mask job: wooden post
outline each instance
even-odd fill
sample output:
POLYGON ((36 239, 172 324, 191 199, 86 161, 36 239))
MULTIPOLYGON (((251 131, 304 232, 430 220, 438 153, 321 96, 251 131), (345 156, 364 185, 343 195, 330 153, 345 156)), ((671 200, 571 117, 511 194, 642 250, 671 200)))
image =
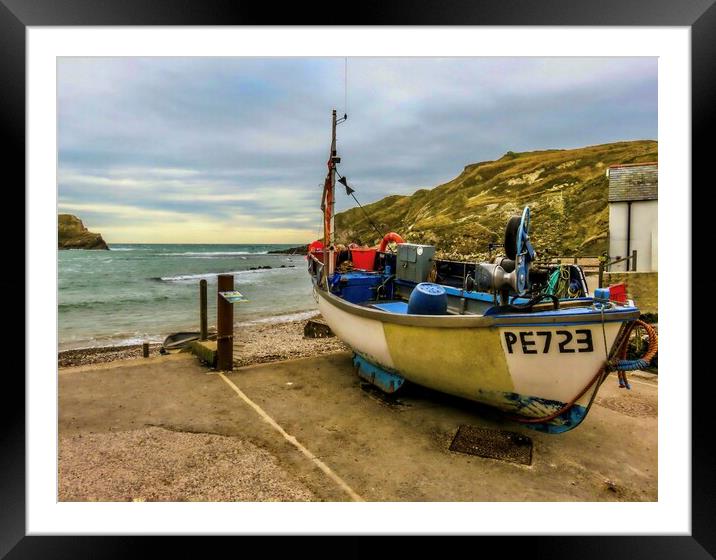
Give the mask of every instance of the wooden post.
POLYGON ((234 287, 234 279, 233 275, 227 274, 219 274, 218 279, 217 302, 217 369, 220 371, 232 371, 233 367, 233 305, 219 294, 221 292, 233 291, 234 287))
POLYGON ((142 345, 142 351, 144 359, 149 357, 149 344, 148 342, 144 342, 142 345))
POLYGON ((207 340, 208 336, 207 321, 207 282, 205 279, 201 279, 199 284, 200 292, 200 340, 202 341, 207 340))

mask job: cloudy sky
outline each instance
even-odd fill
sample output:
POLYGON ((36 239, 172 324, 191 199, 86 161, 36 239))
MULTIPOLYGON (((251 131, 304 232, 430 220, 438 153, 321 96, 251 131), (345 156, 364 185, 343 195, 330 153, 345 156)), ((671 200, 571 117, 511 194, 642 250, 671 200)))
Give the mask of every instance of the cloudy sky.
MULTIPOLYGON (((338 148, 343 160, 339 171, 348 177, 361 203, 373 202, 388 194, 406 194, 453 179, 466 164, 498 158, 508 151, 577 147, 622 140, 657 139, 657 62, 656 58, 349 58, 347 62, 347 102, 344 58, 65 58, 58 61, 59 211, 76 214, 110 243, 132 242, 233 243, 305 243, 320 233, 320 196, 329 146, 331 108, 349 112, 348 121, 338 127, 338 148)), ((351 208, 353 200, 338 192, 337 209, 351 208)))

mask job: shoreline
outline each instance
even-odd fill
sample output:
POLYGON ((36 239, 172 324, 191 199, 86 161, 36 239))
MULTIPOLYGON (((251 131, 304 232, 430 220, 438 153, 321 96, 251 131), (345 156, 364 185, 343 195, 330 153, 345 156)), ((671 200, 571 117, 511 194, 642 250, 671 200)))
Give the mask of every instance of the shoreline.
MULTIPOLYGON (((299 319, 294 321, 251 323, 234 326, 234 368, 249 365, 320 355, 346 350, 346 346, 337 337, 323 338, 304 338, 303 329, 307 319, 299 319)), ((104 346, 63 350, 58 352, 58 368, 64 368, 106 363, 122 360, 133 360, 142 359, 142 344, 104 346)), ((161 343, 149 343, 149 357, 160 356, 161 343)), ((311 319, 321 319, 319 313, 311 319)))

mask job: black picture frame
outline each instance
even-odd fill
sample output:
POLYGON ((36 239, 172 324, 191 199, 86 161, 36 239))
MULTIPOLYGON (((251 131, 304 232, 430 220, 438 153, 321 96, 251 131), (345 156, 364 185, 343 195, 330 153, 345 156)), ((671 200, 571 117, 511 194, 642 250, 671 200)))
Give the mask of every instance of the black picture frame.
MULTIPOLYGON (((5 147, 1 152, 7 179, 5 202, 15 195, 14 208, 26 208, 18 185, 25 185, 25 80, 26 28, 30 26, 181 25, 540 25, 593 26, 690 26, 692 39, 692 184, 710 184, 705 171, 710 162, 707 151, 714 127, 713 79, 716 74, 716 7, 713 0, 603 0, 595 3, 582 0, 555 0, 548 3, 525 0, 503 0, 490 3, 466 0, 412 2, 408 0, 348 4, 316 2, 302 3, 295 12, 267 3, 220 0, 150 1, 128 0, 0 0, 0 54, 2 97, 0 111, 5 147)), ((671 373, 692 382, 692 536, 549 537, 521 537, 518 549, 502 545, 500 536, 490 540, 505 551, 539 557, 606 558, 713 558, 716 553, 716 462, 708 444, 714 422, 710 409, 710 371, 691 376, 691 348, 682 348, 684 371, 671 373)), ((0 441, 0 557, 15 558, 38 557, 63 558, 132 555, 148 550, 148 537, 25 536, 25 428, 24 385, 22 356, 17 349, 7 352, 3 391, 6 395, 0 441)), ((372 537, 351 537, 339 545, 328 543, 332 557, 339 548, 341 557, 363 556, 379 546, 383 554, 398 549, 404 554, 406 544, 374 543, 372 537)), ((182 548, 183 556, 210 552, 205 545, 193 539, 171 539, 182 548)), ((16 321, 2 321, 4 340, 17 340, 20 327, 16 321)), ((5 289, 19 305, 17 277, 2 282, 5 289)), ((269 547, 297 551, 292 543, 274 539, 269 547)), ((325 546, 313 546, 313 555, 322 554, 325 546)), ((684 196, 694 196, 687 185, 683 185, 684 196)), ((24 266, 14 262, 14 270, 25 270, 24 266)), ((600 531, 598 519, 594 521, 594 532, 600 531)), ((33 341, 25 339, 25 351, 33 341)), ((559 533, 558 519, 553 532, 559 533)), ((694 262, 685 254, 684 262, 694 262)))

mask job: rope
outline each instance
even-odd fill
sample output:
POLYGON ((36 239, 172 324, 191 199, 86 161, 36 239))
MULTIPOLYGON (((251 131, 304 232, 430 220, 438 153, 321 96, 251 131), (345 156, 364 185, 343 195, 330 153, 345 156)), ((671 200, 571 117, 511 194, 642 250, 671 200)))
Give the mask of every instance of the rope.
POLYGON ((378 228, 374 223, 365 209, 360 203, 357 199, 353 193, 351 193, 351 196, 355 201, 361 209, 365 215, 367 220, 376 232, 382 238, 384 235, 378 228))
POLYGON ((652 326, 640 320, 622 324, 610 357, 603 365, 580 392, 560 409, 546 416, 539 418, 528 418, 506 415, 509 419, 522 423, 529 424, 544 423, 552 420, 572 408, 575 404, 588 390, 591 386, 596 385, 586 408, 588 412, 596 396, 597 391, 610 372, 616 369, 623 371, 627 369, 627 365, 631 362, 643 363, 642 368, 647 366, 658 350, 658 343, 656 332, 652 326), (641 359, 628 361, 624 360, 613 361, 615 357, 625 355, 628 344, 629 336, 636 325, 644 327, 649 336, 649 348, 647 352, 641 359))
POLYGON ((509 311, 516 312, 527 312, 531 311, 533 307, 545 299, 550 299, 552 302, 554 310, 559 309, 560 301, 558 297, 552 294, 543 292, 532 296, 527 302, 521 304, 509 303, 504 305, 500 305, 498 309, 501 312, 509 311))
POLYGON ((569 266, 560 264, 558 268, 554 270, 549 279, 546 292, 550 294, 555 295, 561 299, 578 296, 578 292, 574 292, 571 288, 571 281, 569 266))
MULTIPOLYGON (((368 213, 355 196, 354 189, 347 187, 348 191, 347 192, 354 200, 362 210, 367 220, 376 232, 381 238, 385 235, 378 228, 372 220, 368 213)), ((336 172, 341 179, 346 179, 339 173, 336 169, 336 172)))
POLYGON ((620 360, 609 364, 612 370, 625 371, 632 371, 646 368, 657 353, 658 351, 658 339, 656 331, 651 325, 641 320, 637 320, 632 325, 632 329, 637 325, 645 329, 649 339, 649 345, 646 353, 641 358, 630 360, 626 360, 627 347, 623 348, 623 353, 620 360))

